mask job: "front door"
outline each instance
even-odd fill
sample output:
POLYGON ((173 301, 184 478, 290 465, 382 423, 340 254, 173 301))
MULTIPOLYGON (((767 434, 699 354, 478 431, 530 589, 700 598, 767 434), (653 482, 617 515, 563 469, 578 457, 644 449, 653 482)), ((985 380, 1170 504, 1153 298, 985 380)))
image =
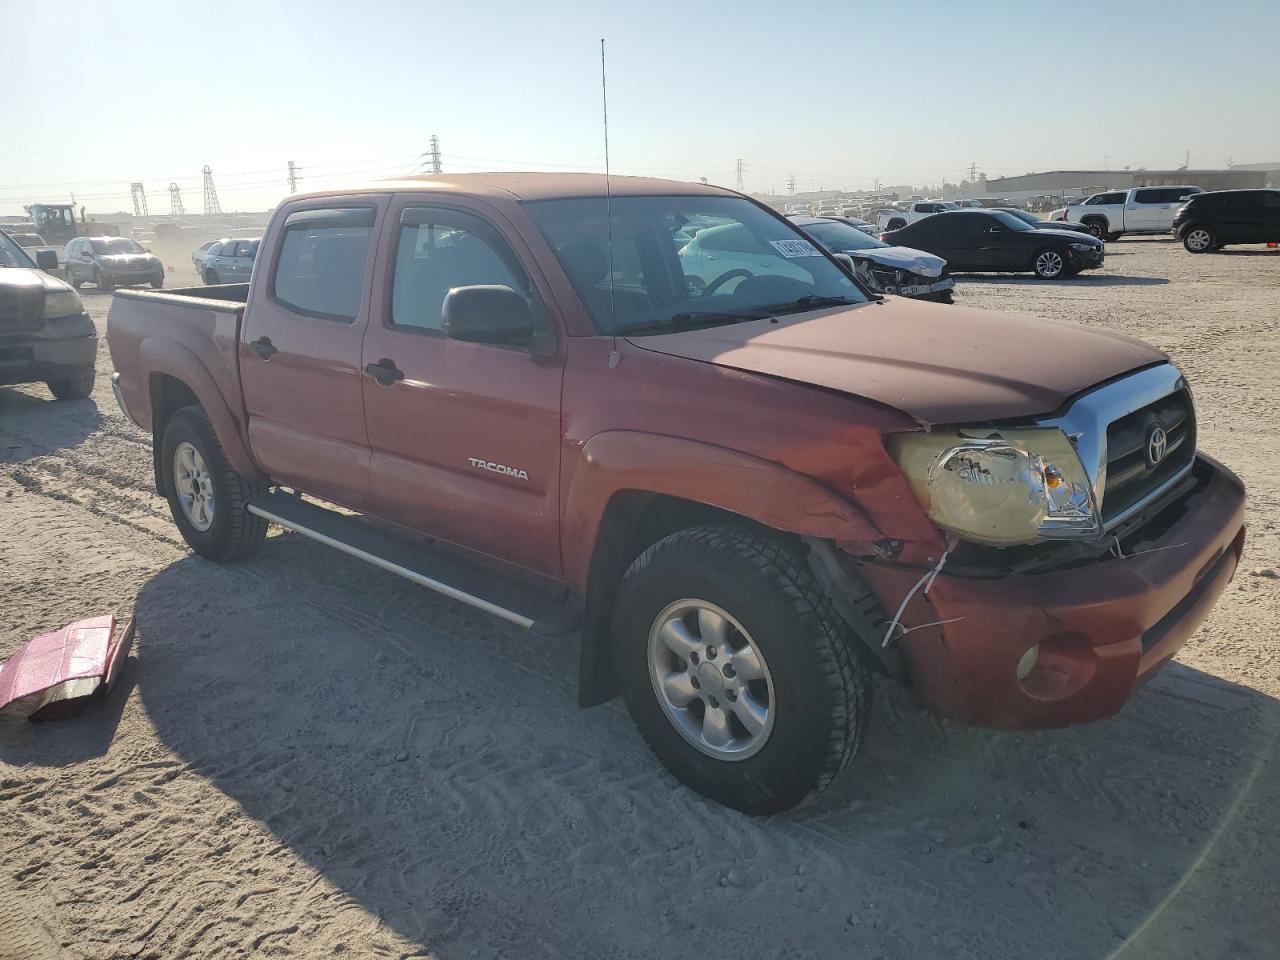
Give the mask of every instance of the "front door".
POLYGON ((1162 232, 1170 229, 1175 211, 1173 203, 1167 197, 1176 192, 1167 188, 1146 188, 1133 191, 1133 200, 1126 205, 1124 225, 1126 231, 1162 232))
POLYGON ((254 276, 240 346, 240 366, 252 453, 272 480, 358 510, 367 507, 369 448, 365 427, 360 365, 361 343, 368 322, 374 227, 378 212, 389 204, 387 195, 346 199, 330 197, 294 208, 281 225, 264 239, 262 267, 254 276))
POLYGON ((465 204, 437 206, 402 197, 388 216, 400 222, 384 232, 379 255, 389 282, 380 284, 363 348, 363 391, 371 451, 371 510, 378 515, 429 534, 551 576, 559 573, 558 501, 562 356, 539 357, 523 345, 491 345, 450 339, 442 333, 442 302, 451 288, 500 283, 529 297, 538 316, 546 317, 547 291, 539 289, 513 248, 480 208, 465 204))

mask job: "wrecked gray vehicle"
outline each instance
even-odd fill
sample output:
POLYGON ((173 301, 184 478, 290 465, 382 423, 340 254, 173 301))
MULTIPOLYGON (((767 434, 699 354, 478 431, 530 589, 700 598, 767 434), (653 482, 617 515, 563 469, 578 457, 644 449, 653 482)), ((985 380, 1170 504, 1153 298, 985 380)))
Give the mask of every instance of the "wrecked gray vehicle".
POLYGON ((791 216, 790 220, 813 239, 833 253, 847 255, 853 262, 854 272, 858 279, 875 292, 898 295, 944 303, 952 303, 955 282, 946 272, 947 261, 935 255, 908 247, 892 246, 839 219, 798 216, 791 216))

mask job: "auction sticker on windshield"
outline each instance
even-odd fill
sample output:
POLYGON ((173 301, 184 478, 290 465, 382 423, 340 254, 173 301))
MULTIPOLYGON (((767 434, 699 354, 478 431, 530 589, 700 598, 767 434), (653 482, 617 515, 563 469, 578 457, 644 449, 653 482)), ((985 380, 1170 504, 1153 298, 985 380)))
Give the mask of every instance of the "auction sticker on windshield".
POLYGON ((820 255, 818 250, 808 241, 802 239, 770 240, 777 251, 785 258, 811 257, 820 255))

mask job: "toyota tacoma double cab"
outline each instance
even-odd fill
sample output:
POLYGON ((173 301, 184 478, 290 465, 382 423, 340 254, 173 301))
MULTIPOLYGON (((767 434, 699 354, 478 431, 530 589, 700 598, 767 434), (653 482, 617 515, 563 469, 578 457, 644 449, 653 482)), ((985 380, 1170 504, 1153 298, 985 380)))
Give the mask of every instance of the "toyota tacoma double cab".
POLYGON ((288 197, 272 215, 249 283, 188 290, 116 292, 107 333, 120 406, 153 438, 155 483, 189 546, 215 562, 248 557, 273 522, 535 632, 580 637, 579 700, 586 707, 622 695, 642 736, 677 778, 711 798, 755 814, 787 809, 828 784, 854 758, 869 723, 873 673, 910 686, 945 718, 998 728, 1053 727, 1112 715, 1189 638, 1234 574, 1243 546, 1244 489, 1235 475, 1198 450, 1190 386, 1165 354, 1133 338, 1044 320, 878 296, 781 216, 746 196, 712 186, 588 175, 477 174, 388 180, 367 188, 288 197), (679 252, 694 231, 718 226, 744 230, 755 240, 755 257, 693 283, 679 252))

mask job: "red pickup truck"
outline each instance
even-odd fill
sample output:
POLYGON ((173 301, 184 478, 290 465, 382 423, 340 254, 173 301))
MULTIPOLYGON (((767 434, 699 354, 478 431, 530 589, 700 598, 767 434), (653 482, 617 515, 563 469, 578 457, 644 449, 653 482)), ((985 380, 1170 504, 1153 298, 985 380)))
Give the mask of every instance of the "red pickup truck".
POLYGON ((912 686, 937 713, 979 726, 1054 727, 1110 715, 1192 634, 1233 575, 1243 547, 1244 487, 1231 472, 1196 450, 1196 418, 1189 384, 1161 351, 1127 337, 1043 320, 877 296, 774 211, 729 190, 653 180, 553 174, 478 174, 388 181, 366 189, 291 197, 274 212, 248 284, 115 294, 107 328, 117 397, 126 413, 154 437, 155 482, 191 548, 218 562, 247 557, 274 522, 537 632, 581 635, 580 702, 590 706, 622 693, 642 735, 677 777, 706 795, 754 814, 785 809, 827 784, 854 756, 868 720, 873 672, 912 686), (680 251, 704 230, 738 238, 730 269, 708 280, 685 272, 680 251))

